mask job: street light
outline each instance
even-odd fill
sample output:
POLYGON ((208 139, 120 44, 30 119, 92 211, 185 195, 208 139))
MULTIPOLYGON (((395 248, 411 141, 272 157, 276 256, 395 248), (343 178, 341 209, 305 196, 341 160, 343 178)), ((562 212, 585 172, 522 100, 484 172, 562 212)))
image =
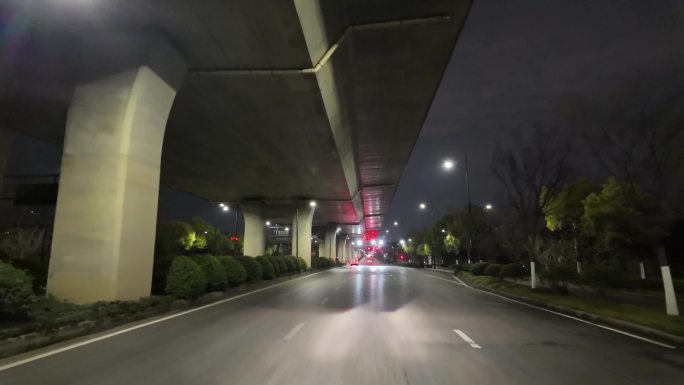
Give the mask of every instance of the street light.
POLYGON ((284 231, 285 230, 287 232, 291 229, 289 227, 285 227, 284 231))
MULTIPOLYGON (((465 172, 466 184, 468 207, 468 235, 467 254, 468 262, 471 262, 472 236, 472 209, 470 189, 469 175, 468 158, 466 152, 464 155, 465 160, 464 164, 465 172)), ((455 165, 453 161, 449 160, 445 160, 442 165, 442 168, 448 171, 454 168, 455 165)))
POLYGON ((316 207, 316 201, 312 200, 309 202, 309 206, 312 207, 316 207))
POLYGON ((441 232, 444 233, 447 231, 445 229, 441 229, 441 232))
MULTIPOLYGON (((217 210, 215 214, 213 245, 211 246, 214 248, 213 252, 217 252, 218 240, 218 236, 217 234, 218 228, 219 210, 217 210)), ((230 211, 229 210, 229 208, 227 204, 220 202, 218 206, 218 208, 224 212, 230 211)), ((207 234, 206 230, 204 234, 207 234)))
MULTIPOLYGON (((431 253, 432 265, 433 269, 436 268, 435 247, 434 242, 434 238, 436 238, 435 234, 434 233, 434 225, 435 221, 434 214, 433 202, 431 199, 429 203, 431 222, 432 223, 434 224, 431 226, 432 235, 431 246, 431 253)), ((427 208, 427 204, 423 202, 422 201, 419 205, 420 210, 424 210, 427 208)))
POLYGON ((386 233, 389 233, 389 228, 387 231, 386 229, 386 233))
POLYGON ((394 226, 398 226, 398 222, 396 221, 392 224, 394 224, 394 226))
POLYGON ((266 226, 270 226, 271 225, 270 221, 266 221, 265 224, 266 226))
POLYGON ((490 204, 486 204, 485 207, 486 210, 492 210, 493 208, 494 207, 490 204))

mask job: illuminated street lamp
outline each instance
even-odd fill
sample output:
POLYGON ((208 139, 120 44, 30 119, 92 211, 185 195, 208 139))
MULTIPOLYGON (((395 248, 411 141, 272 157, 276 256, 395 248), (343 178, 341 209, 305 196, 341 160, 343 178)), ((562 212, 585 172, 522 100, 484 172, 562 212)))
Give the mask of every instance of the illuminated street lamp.
MULTIPOLYGON (((467 196, 468 206, 468 235, 467 254, 468 262, 471 262, 472 236, 472 209, 470 189, 469 176, 468 158, 467 153, 463 155, 465 160, 464 164, 466 183, 467 196)), ((447 171, 449 171, 455 167, 455 163, 450 160, 445 160, 442 165, 442 168, 447 171)))
POLYGON ((316 207, 316 203, 317 205, 316 201, 312 200, 309 202, 309 206, 312 207, 316 207))
POLYGON ((485 207, 486 210, 492 210, 493 208, 494 207, 490 204, 486 204, 485 207))
MULTIPOLYGON (((434 238, 437 238, 436 237, 434 233, 434 225, 432 225, 431 230, 433 234, 431 242, 431 253, 432 265, 433 269, 436 268, 435 247, 434 242, 434 238)), ((435 224, 434 213, 433 203, 432 200, 429 203, 430 214, 431 218, 431 223, 435 224)), ((426 203, 422 202, 419 205, 419 209, 423 210, 427 209, 428 205, 426 203)))
POLYGON ((398 222, 396 220, 393 224, 394 226, 398 226, 398 222))
POLYGON ((266 226, 270 226, 271 225, 270 221, 266 221, 265 224, 266 226))
MULTIPOLYGON (((214 229, 214 238, 212 247, 214 248, 214 252, 219 251, 217 250, 218 242, 218 237, 217 233, 218 229, 219 211, 227 212, 229 209, 228 205, 224 203, 219 203, 218 208, 218 209, 215 214, 214 229)), ((206 230, 204 234, 207 234, 206 230)))

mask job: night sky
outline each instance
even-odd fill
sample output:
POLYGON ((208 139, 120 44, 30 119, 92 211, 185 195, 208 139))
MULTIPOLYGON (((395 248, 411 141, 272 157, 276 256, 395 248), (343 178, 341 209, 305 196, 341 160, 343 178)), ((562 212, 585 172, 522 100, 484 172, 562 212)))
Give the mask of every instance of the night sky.
MULTIPOLYGON (((435 200, 435 217, 462 207, 466 201, 464 173, 461 167, 464 151, 469 154, 472 196, 475 204, 493 203, 496 207, 505 202, 505 195, 490 171, 491 153, 497 142, 510 143, 511 132, 538 127, 557 127, 579 133, 578 121, 566 107, 571 100, 587 100, 602 110, 629 113, 624 106, 634 102, 657 103, 661 94, 676 92, 684 96, 684 3, 680 0, 640 1, 547 1, 476 0, 415 148, 407 165, 399 187, 385 221, 386 227, 396 220, 402 224, 391 239, 402 233, 428 225, 431 218, 417 209, 419 201, 435 200), (446 156, 460 162, 458 169, 446 175, 438 166, 446 156), (650 85, 636 96, 624 91, 625 87, 636 82, 650 85)), ((9 173, 57 173, 61 150, 24 137, 19 137, 9 160, 9 173)), ((159 215, 162 220, 173 218, 186 219, 199 214, 214 223, 215 208, 204 200, 162 187, 160 195, 159 215)), ((223 230, 231 231, 235 213, 221 214, 219 225, 223 230)), ((598 165, 582 165, 590 172, 598 165)))
MULTIPOLYGON (((468 153, 470 169, 472 202, 477 204, 506 202, 505 192, 490 171, 492 151, 497 142, 510 143, 512 132, 540 127, 561 129, 579 133, 583 124, 591 124, 592 116, 585 117, 582 124, 568 107, 570 101, 582 100, 598 106, 601 113, 629 114, 634 104, 658 104, 662 95, 677 92, 684 99, 684 1, 511 1, 477 0, 474 4, 422 132, 405 170, 398 190, 385 221, 385 228, 391 228, 394 220, 401 222, 398 234, 430 224, 429 214, 418 210, 418 202, 430 200, 429 191, 434 195, 436 217, 466 204, 465 178, 462 169, 448 174, 438 168, 444 157, 462 160, 464 151, 468 153), (632 84, 648 85, 637 95, 629 94, 632 84)), ((595 164, 582 165, 582 173, 596 173, 600 167, 595 164)))

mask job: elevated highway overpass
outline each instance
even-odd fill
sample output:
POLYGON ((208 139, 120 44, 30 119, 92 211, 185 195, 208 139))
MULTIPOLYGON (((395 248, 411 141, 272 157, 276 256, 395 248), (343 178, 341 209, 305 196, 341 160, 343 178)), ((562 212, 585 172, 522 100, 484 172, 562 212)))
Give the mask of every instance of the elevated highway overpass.
POLYGON ((0 125, 7 130, 21 132, 64 147, 48 286, 49 294, 77 302, 138 298, 149 294, 155 233, 159 182, 210 200, 240 206, 245 216, 245 255, 263 254, 265 219, 292 224, 294 253, 310 261, 311 225, 327 226, 327 250, 335 250, 337 227, 344 234, 357 234, 380 226, 433 99, 470 6, 470 0, 411 1, 407 0, 250 0, 149 0, 145 2, 81 0, 6 0, 0 6, 8 24, 0 65, 0 125))

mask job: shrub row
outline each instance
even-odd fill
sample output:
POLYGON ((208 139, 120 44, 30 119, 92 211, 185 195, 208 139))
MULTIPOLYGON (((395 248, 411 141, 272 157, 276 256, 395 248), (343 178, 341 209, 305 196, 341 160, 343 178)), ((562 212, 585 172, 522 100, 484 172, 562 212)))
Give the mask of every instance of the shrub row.
POLYGON ((33 290, 32 277, 25 271, 5 262, 0 261, 0 318, 15 319, 23 319, 28 317, 31 305, 36 299, 33 290))
POLYGON ((330 268, 335 266, 335 262, 330 258, 322 257, 312 257, 312 268, 315 269, 325 269, 330 268))
POLYGON ((520 263, 510 263, 505 265, 501 264, 492 264, 485 262, 479 262, 477 263, 467 263, 459 265, 455 268, 455 273, 461 270, 469 272, 474 275, 479 276, 486 276, 506 278, 519 279, 523 277, 527 274, 525 269, 520 263))
MULTIPOLYGON (((166 276, 165 292, 180 298, 195 298, 206 292, 213 291, 222 291, 229 287, 235 287, 240 285, 248 279, 248 271, 244 264, 253 266, 249 263, 257 263, 252 260, 243 263, 232 257, 226 256, 215 257, 208 255, 191 257, 179 256, 173 258, 166 276)), ((262 279, 260 269, 258 279, 262 279)))

